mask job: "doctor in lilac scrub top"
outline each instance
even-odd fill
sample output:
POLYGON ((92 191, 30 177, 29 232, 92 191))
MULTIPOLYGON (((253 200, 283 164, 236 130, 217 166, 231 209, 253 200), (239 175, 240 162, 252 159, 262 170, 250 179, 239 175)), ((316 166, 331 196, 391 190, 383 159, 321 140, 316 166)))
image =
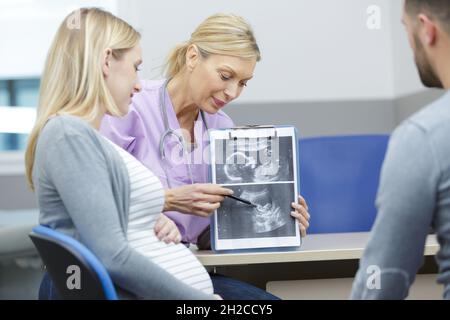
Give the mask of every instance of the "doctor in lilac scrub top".
MULTIPOLYGON (((168 57, 166 68, 166 80, 151 81, 147 80, 142 81, 142 91, 132 96, 130 111, 124 118, 105 116, 101 128, 103 134, 133 155, 158 176, 166 189, 166 197, 173 203, 179 203, 180 211, 164 212, 178 225, 184 243, 197 243, 197 238, 209 225, 209 216, 220 204, 223 199, 223 194, 214 195, 208 188, 208 163, 209 157, 206 149, 208 145, 207 129, 228 128, 234 125, 232 120, 221 110, 224 106, 238 97, 253 75, 256 63, 260 58, 260 53, 255 39, 249 26, 242 18, 228 14, 217 14, 206 19, 191 36, 190 40, 176 47, 168 57), (162 107, 166 111, 169 127, 183 135, 186 154, 182 156, 180 144, 173 135, 166 138, 164 145, 166 160, 162 159, 159 146, 161 137, 166 132, 162 107), (206 200, 203 207, 198 206, 201 196, 206 200), (192 203, 192 210, 186 211, 186 203, 192 203), (185 165, 190 160, 191 166, 185 165)), ((306 202, 299 196, 299 203, 292 203, 293 210, 291 215, 299 221, 301 236, 305 235, 309 219, 306 202)))

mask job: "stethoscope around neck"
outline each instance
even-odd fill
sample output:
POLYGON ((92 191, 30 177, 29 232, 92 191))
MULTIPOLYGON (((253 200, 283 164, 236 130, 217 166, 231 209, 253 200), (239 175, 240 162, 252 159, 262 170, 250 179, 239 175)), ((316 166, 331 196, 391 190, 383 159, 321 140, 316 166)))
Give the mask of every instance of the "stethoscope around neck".
MULTIPOLYGON (((167 84, 172 79, 167 79, 164 83, 159 92, 160 109, 162 114, 163 121, 164 127, 164 131, 160 137, 159 146, 159 151, 161 159, 164 162, 166 161, 166 155, 164 147, 168 138, 169 140, 171 136, 175 138, 176 143, 180 148, 184 160, 188 160, 186 158, 187 153, 186 150, 186 144, 183 135, 170 128, 167 113, 166 104, 165 102, 166 98, 167 84)), ((194 184, 194 182, 191 164, 189 161, 185 161, 186 166, 190 181, 191 184, 194 184)), ((163 162, 162 167, 167 181, 167 185, 170 189, 172 187, 170 181, 170 180, 165 166, 163 162)), ((204 112, 200 109, 200 114, 205 128, 208 132, 208 126, 205 117, 204 112)))

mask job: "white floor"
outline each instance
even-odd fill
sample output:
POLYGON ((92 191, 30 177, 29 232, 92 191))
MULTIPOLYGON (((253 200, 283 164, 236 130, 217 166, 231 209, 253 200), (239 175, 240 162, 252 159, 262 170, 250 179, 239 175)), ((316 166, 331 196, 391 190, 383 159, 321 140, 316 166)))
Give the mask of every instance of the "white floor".
POLYGON ((43 273, 42 268, 35 265, 24 265, 19 266, 16 262, 4 263, 0 262, 0 300, 33 300, 37 299, 39 286, 43 273))

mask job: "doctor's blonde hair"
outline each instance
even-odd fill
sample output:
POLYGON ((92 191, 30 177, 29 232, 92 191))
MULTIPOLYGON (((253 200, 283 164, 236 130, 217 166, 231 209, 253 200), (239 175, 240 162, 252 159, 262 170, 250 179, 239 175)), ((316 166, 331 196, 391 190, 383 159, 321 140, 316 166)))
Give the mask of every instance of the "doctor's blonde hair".
POLYGON ((207 58, 210 54, 216 54, 233 56, 248 59, 255 58, 258 62, 261 58, 260 51, 253 32, 250 26, 242 17, 233 14, 219 13, 209 17, 201 23, 191 35, 190 40, 176 46, 169 54, 165 66, 165 77, 172 78, 180 72, 186 66, 186 56, 187 50, 190 45, 196 45, 200 52, 203 58, 207 58))
POLYGON ((113 99, 104 79, 101 62, 106 49, 111 48, 113 58, 120 59, 126 51, 136 46, 140 40, 140 34, 126 22, 106 11, 96 8, 81 8, 68 15, 59 27, 48 53, 40 87, 40 93, 36 121, 29 138, 25 156, 26 173, 29 185, 34 190, 32 175, 36 146, 40 132, 50 117, 63 114, 78 116, 89 122, 97 118, 104 110, 114 116, 124 116, 113 99))

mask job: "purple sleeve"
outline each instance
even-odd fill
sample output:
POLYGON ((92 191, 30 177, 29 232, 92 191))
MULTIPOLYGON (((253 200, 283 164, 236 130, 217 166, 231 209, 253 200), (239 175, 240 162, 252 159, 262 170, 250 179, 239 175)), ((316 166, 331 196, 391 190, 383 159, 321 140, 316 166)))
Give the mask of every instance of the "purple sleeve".
POLYGON ((132 154, 135 146, 137 134, 139 131, 142 125, 141 117, 132 104, 130 107, 129 113, 125 116, 121 118, 108 115, 104 117, 101 124, 100 131, 104 136, 122 148, 132 154))
POLYGON ((222 112, 220 120, 218 127, 219 129, 223 129, 230 128, 234 127, 235 125, 232 119, 227 115, 223 112, 222 112))

